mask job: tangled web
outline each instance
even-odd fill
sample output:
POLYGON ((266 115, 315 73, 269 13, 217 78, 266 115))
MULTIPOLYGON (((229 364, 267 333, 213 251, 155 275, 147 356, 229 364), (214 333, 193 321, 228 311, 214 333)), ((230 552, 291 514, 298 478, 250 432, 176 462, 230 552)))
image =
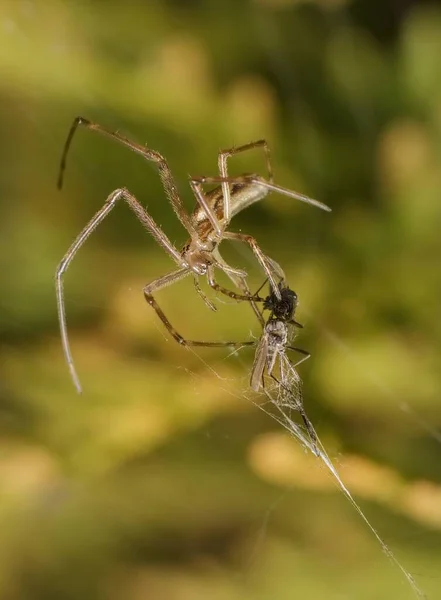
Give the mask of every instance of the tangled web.
MULTIPOLYGON (((263 384, 259 391, 254 393, 248 385, 242 389, 240 394, 233 394, 241 400, 245 399, 276 421, 294 438, 298 441, 307 452, 311 452, 324 466, 335 482, 337 486, 367 526, 390 561, 401 571, 417 598, 425 599, 426 595, 419 587, 413 577, 397 558, 368 519, 345 484, 329 456, 314 427, 304 411, 301 379, 296 369, 296 365, 291 362, 285 352, 279 355, 277 372, 275 376, 265 376, 263 384)), ((195 352, 196 356, 220 379, 225 379, 202 359, 200 355, 195 352)), ((224 388, 226 393, 232 394, 232 390, 224 388)), ((236 350, 234 354, 241 360, 236 350)))

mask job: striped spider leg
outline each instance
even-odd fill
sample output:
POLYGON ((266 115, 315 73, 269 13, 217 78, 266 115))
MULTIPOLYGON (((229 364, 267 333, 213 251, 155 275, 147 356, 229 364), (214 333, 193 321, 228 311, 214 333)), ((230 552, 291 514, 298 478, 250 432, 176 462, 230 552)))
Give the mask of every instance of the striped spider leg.
POLYGON ((252 204, 265 198, 271 190, 330 211, 326 205, 273 183, 272 171, 268 145, 264 139, 220 152, 218 160, 220 176, 215 178, 203 177, 190 177, 190 185, 197 201, 194 211, 190 215, 186 210, 179 195, 172 173, 165 158, 157 152, 130 140, 116 132, 112 132, 95 123, 78 116, 71 126, 62 155, 58 179, 58 188, 62 187, 68 152, 75 132, 80 126, 116 141, 156 165, 167 197, 177 217, 190 236, 183 248, 179 251, 136 198, 125 188, 117 189, 110 194, 101 208, 78 235, 58 265, 55 278, 58 311, 63 349, 73 382, 78 392, 81 393, 81 385, 75 368, 68 338, 64 300, 63 277, 77 252, 91 234, 121 199, 125 201, 140 222, 175 262, 178 268, 146 285, 143 290, 147 302, 154 307, 158 315, 162 318, 152 294, 167 286, 172 284, 191 274, 194 279, 196 290, 211 310, 215 308, 202 291, 198 283, 198 276, 206 276, 209 286, 215 290, 238 300, 249 300, 256 314, 258 310, 253 301, 246 281, 246 272, 229 266, 222 258, 218 247, 224 239, 241 241, 249 245, 261 267, 280 299, 276 278, 283 278, 283 273, 277 263, 264 255, 254 238, 245 234, 226 231, 232 217, 252 204), (265 154, 268 173, 268 180, 256 175, 228 176, 227 161, 232 155, 260 147, 265 154), (215 267, 224 272, 243 294, 238 294, 219 285, 215 277, 215 267), (206 193, 202 190, 204 183, 219 183, 218 187, 206 193))

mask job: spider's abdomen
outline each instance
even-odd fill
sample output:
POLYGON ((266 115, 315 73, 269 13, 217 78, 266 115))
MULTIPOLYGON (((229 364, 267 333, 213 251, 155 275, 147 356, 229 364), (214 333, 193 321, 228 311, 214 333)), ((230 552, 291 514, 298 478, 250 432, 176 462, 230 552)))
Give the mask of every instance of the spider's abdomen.
MULTIPOLYGON (((269 190, 257 181, 251 181, 246 183, 236 183, 231 186, 232 190, 231 195, 231 217, 235 216, 235 215, 251 205, 265 198, 268 194, 269 190)), ((244 177, 258 177, 254 175, 247 175, 244 177)))

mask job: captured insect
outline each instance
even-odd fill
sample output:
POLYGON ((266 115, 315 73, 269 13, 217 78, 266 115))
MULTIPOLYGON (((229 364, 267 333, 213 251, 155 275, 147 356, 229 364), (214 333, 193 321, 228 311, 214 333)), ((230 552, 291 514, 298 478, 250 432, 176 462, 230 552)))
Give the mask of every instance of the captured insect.
POLYGON ((295 329, 304 327, 293 318, 298 304, 297 294, 281 281, 278 288, 282 299, 279 300, 274 290, 270 288, 270 294, 263 300, 263 308, 270 311, 270 315, 264 324, 262 333, 257 345, 250 381, 251 388, 257 392, 261 387, 269 399, 282 411, 297 412, 301 417, 312 444, 314 453, 318 455, 317 438, 314 428, 306 414, 303 405, 302 382, 295 368, 310 357, 310 352, 290 345, 295 335, 295 329), (265 374, 275 382, 276 397, 275 401, 270 395, 265 384, 265 374), (294 351, 304 356, 293 364, 287 355, 287 351, 294 351), (274 372, 278 370, 278 377, 274 372))
POLYGON ((168 328, 168 322, 151 294, 190 275, 193 275, 196 290, 210 309, 215 310, 214 306, 205 295, 198 284, 198 277, 205 275, 210 287, 237 300, 250 300, 250 293, 246 280, 247 274, 242 270, 231 267, 224 261, 219 251, 219 245, 224 240, 241 241, 249 245, 275 292, 277 299, 282 299, 275 279, 284 279, 284 274, 279 265, 264 254, 253 237, 246 234, 227 231, 231 218, 252 204, 265 198, 269 192, 274 191, 330 212, 329 207, 313 199, 273 183, 273 175, 268 144, 264 139, 219 152, 218 165, 220 177, 190 177, 189 182, 197 203, 192 215, 187 212, 178 193, 173 176, 165 158, 157 152, 130 140, 116 132, 112 132, 95 123, 78 116, 71 126, 62 155, 58 179, 58 188, 62 187, 68 152, 74 135, 79 125, 114 140, 157 165, 165 193, 177 217, 190 236, 189 240, 179 251, 136 198, 125 188, 116 189, 110 194, 101 208, 78 235, 58 265, 55 276, 57 303, 63 349, 73 382, 78 392, 81 393, 81 385, 75 368, 68 338, 64 298, 63 277, 75 255, 90 235, 112 210, 119 200, 124 200, 140 222, 178 265, 177 269, 147 284, 143 291, 147 301, 154 309, 168 328), (231 156, 260 147, 264 153, 268 175, 267 179, 255 174, 247 174, 236 177, 228 177, 227 162, 231 156), (238 294, 223 287, 216 282, 214 271, 216 267, 224 272, 243 294, 238 294), (216 188, 204 193, 203 184, 220 184, 216 188))
POLYGON ((311 356, 307 351, 290 345, 295 335, 295 328, 303 328, 294 318, 295 312, 298 302, 297 294, 282 281, 278 285, 280 300, 270 286, 270 294, 265 298, 258 297, 260 289, 247 301, 262 302, 264 310, 269 310, 270 314, 267 320, 259 313, 263 332, 257 341, 235 342, 201 342, 184 340, 168 322, 168 327, 177 341, 188 346, 228 347, 239 349, 246 346, 257 346, 250 377, 250 386, 256 393, 262 389, 267 402, 251 400, 256 406, 281 425, 307 449, 320 459, 333 477, 338 487, 370 530, 391 562, 401 571, 417 597, 421 599, 426 598, 409 572, 405 569, 368 519, 345 484, 327 453, 304 409, 302 393, 302 383, 295 367, 311 356), (301 359, 293 364, 287 355, 287 351, 295 351, 303 355, 301 359), (301 416, 304 428, 297 424, 293 418, 295 412, 301 416))
POLYGON ((262 334, 258 340, 241 342, 229 341, 221 341, 217 342, 188 340, 182 337, 173 326, 152 297, 150 302, 176 341, 182 345, 192 347, 230 347, 238 349, 249 346, 256 346, 255 355, 250 377, 250 385, 253 391, 258 392, 261 388, 271 402, 286 416, 286 411, 299 413, 311 441, 313 452, 318 455, 317 438, 314 428, 306 414, 303 406, 302 383, 296 370, 297 366, 310 357, 310 353, 305 350, 289 345, 295 336, 295 328, 304 328, 294 318, 298 302, 297 294, 282 281, 278 285, 279 299, 275 290, 270 287, 270 293, 265 299, 258 295, 262 287, 252 296, 244 298, 248 301, 263 304, 263 310, 269 310, 270 314, 266 321, 260 312, 257 313, 262 327, 262 334), (265 383, 266 378, 270 378, 275 384, 276 398, 270 394, 265 383), (287 351, 294 351, 302 355, 301 359, 293 364, 287 355, 287 351))

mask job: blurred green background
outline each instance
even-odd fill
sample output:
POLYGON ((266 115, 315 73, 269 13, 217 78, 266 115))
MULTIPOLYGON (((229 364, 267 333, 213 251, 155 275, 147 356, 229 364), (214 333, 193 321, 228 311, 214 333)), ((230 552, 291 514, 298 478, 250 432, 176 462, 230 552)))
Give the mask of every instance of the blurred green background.
MULTIPOLYGON (((412 591, 320 464, 250 402, 248 386, 252 349, 231 357, 227 350, 186 351, 172 340, 142 296, 143 285, 175 267, 124 206, 119 206, 83 247, 65 279, 69 335, 85 394, 77 396, 64 363, 58 330, 53 279, 56 266, 76 235, 115 187, 128 186, 179 247, 187 238, 166 200, 155 169, 125 149, 90 132, 77 131, 62 192, 55 185, 62 146, 74 116, 81 115, 160 151, 169 161, 186 206, 193 207, 187 174, 216 175, 218 150, 265 137, 271 145, 276 182, 324 201, 334 209, 328 214, 275 194, 235 218, 230 228, 255 235, 265 252, 281 263, 300 299, 298 318, 305 326, 297 342, 313 354, 301 367, 306 409, 339 471, 374 526, 431 599, 441 598, 441 412, 440 408, 441 286, 441 7, 438 2, 347 0, 279 0, 131 1, 3 0, 0 5, 0 428, 0 598, 10 599, 203 600, 310 598, 314 600, 412 598, 412 591)), ((191 339, 246 340, 260 333, 249 307, 212 296, 219 310, 212 314, 186 281, 158 293, 158 301, 181 333, 191 339)), ((263 281, 249 250, 225 243, 221 249, 232 265, 249 270, 253 290, 263 281)), ((258 152, 231 160, 231 173, 264 169, 258 152)))

